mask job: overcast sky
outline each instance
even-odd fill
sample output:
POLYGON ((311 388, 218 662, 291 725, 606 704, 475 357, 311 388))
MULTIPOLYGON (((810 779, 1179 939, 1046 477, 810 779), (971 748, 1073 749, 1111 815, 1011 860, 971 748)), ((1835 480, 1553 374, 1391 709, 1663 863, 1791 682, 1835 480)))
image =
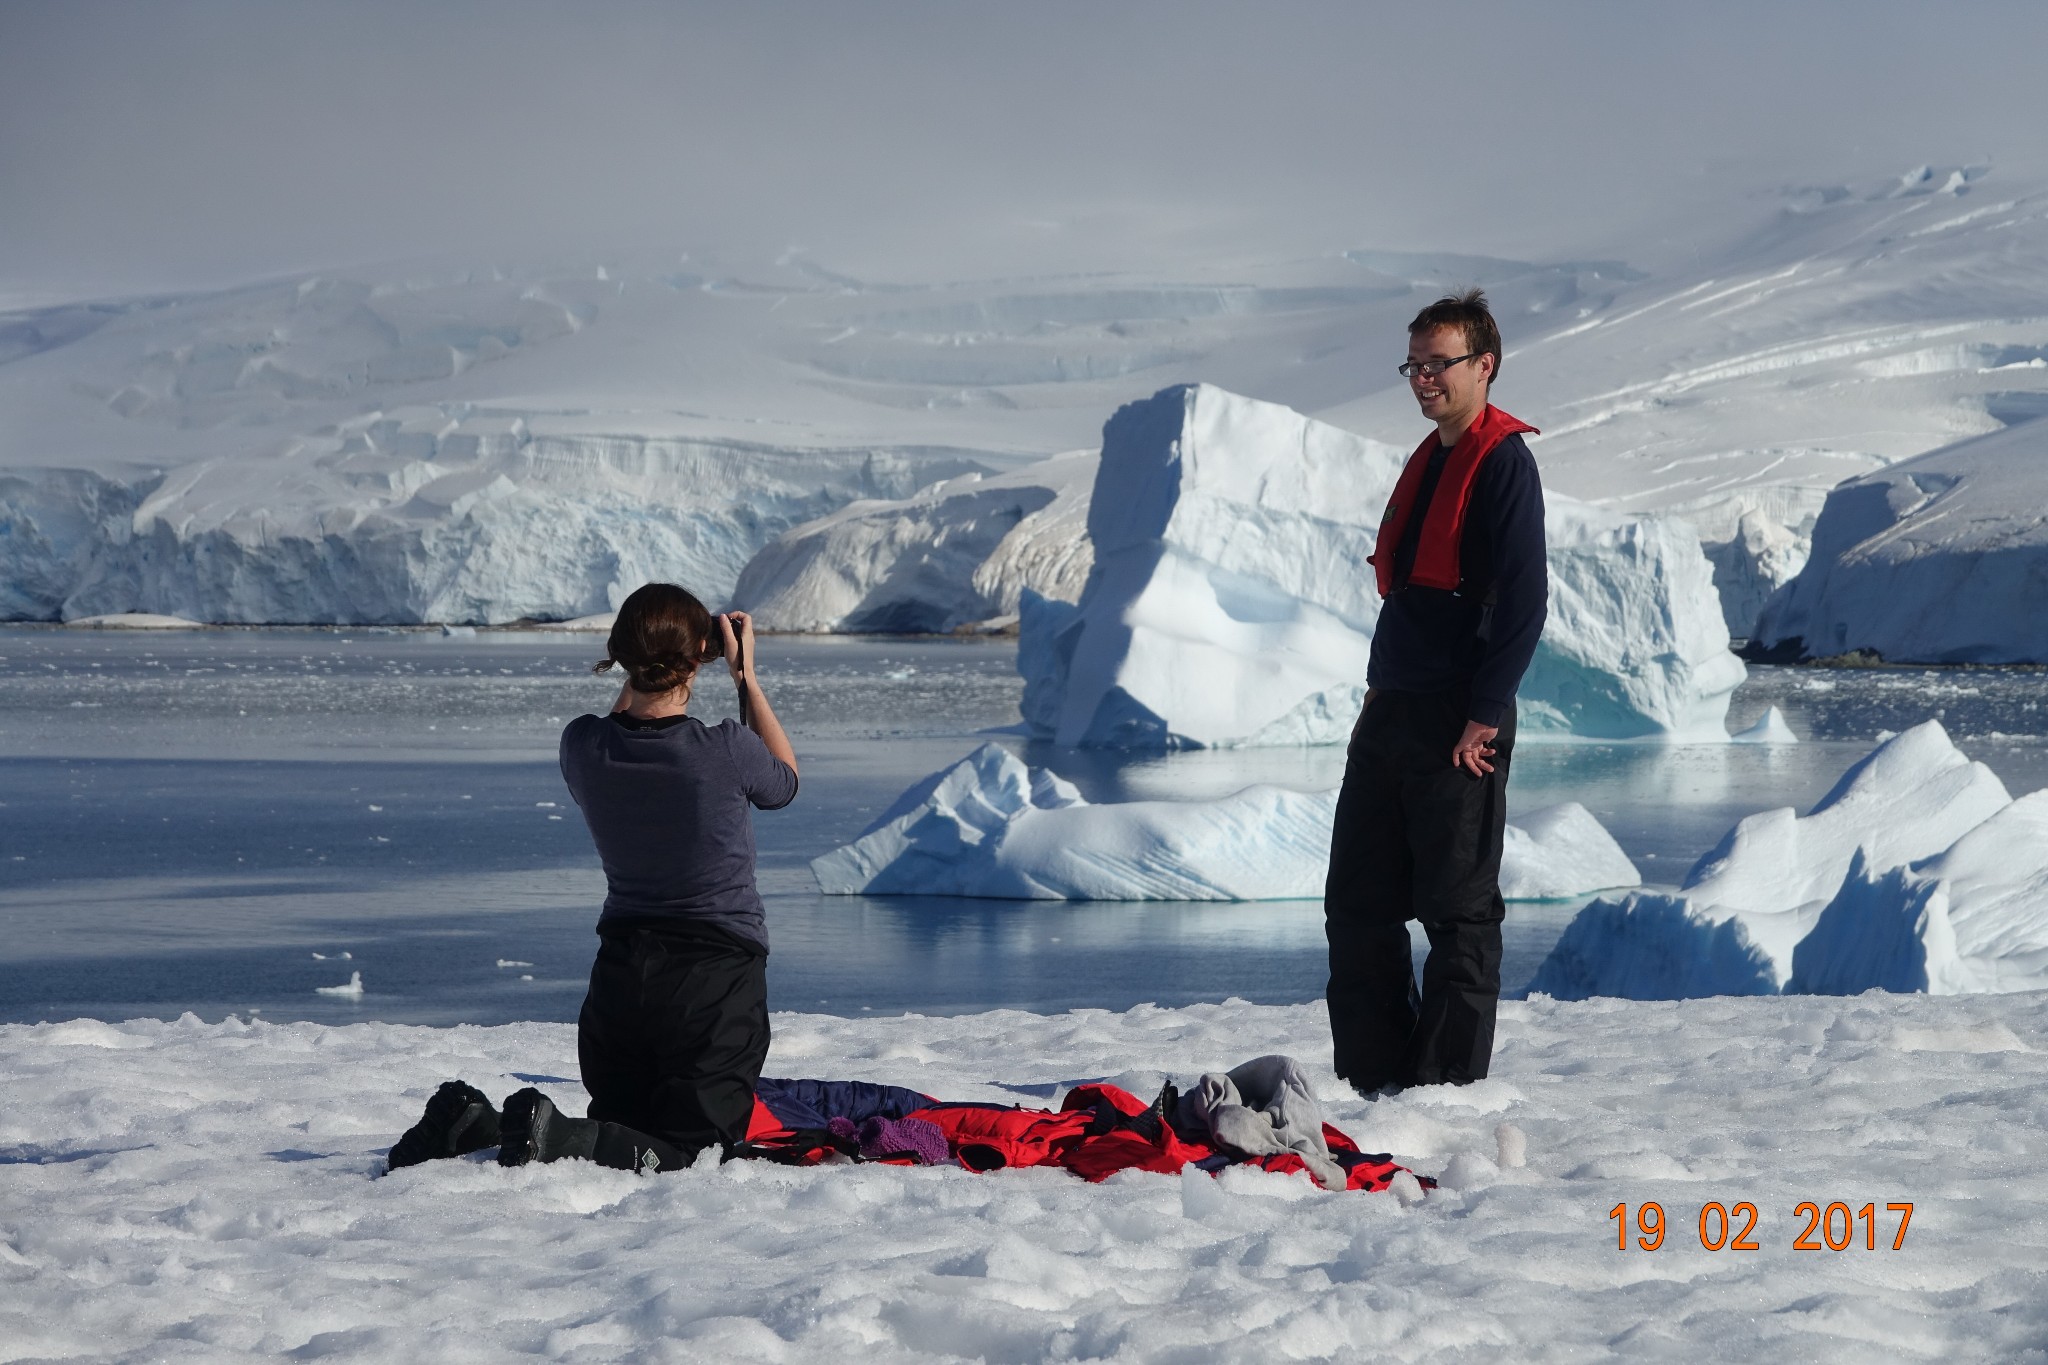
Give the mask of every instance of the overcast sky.
POLYGON ((760 254, 800 246, 834 267, 878 277, 969 275, 1328 252, 1351 246, 1459 249, 1530 257, 1611 247, 1727 186, 1870 178, 1919 164, 1990 160, 1999 175, 2037 174, 2048 160, 2039 95, 2048 3, 1697 2, 1431 3, 936 3, 525 4, 422 0, 401 2, 0 0, 0 296, 186 286, 395 258, 545 259, 553 253, 648 248, 760 254))

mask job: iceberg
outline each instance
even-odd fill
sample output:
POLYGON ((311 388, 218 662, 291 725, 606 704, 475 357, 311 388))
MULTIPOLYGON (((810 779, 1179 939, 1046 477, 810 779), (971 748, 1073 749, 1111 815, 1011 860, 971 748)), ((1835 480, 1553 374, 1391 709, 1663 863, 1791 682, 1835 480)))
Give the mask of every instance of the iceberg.
POLYGON ((1760 718, 1749 727, 1732 735, 1732 742, 1747 744, 1772 745, 1796 744, 1799 740, 1784 718, 1778 707, 1770 706, 1760 718))
POLYGON ((1594 901, 1576 915, 1528 985, 1527 994, 1575 1001, 1600 996, 1648 1000, 1673 1000, 1715 995, 1762 995, 1778 993, 1777 971, 1769 956, 1754 943, 1741 920, 1706 916, 1687 898, 1643 893, 1594 901))
POLYGON ((1567 802, 1528 813, 1506 827, 1500 881, 1501 896, 1510 902, 1568 899, 1591 892, 1640 885, 1639 871, 1604 826, 1580 803, 1567 802))
MULTIPOLYGON (((1012 899, 1264 901, 1322 897, 1337 792, 1306 793, 1271 785, 1254 786, 1218 800, 1090 803, 1069 783, 1045 769, 1034 769, 997 744, 985 744, 960 762, 911 787, 859 840, 812 860, 813 874, 826 894, 956 895, 1012 899)), ((1501 882, 1506 899, 1554 899, 1640 882, 1635 867, 1595 818, 1575 803, 1533 813, 1508 829, 1501 882)))
POLYGON ((1891 868, 1937 853, 2011 802, 2006 787, 1986 765, 1969 759, 1954 746, 1939 721, 1929 720, 1881 743, 1844 772, 1833 788, 1803 817, 1788 806, 1744 817, 1691 869, 1680 888, 1690 899, 1734 911, 1777 912, 1829 900, 1840 886, 1860 846, 1872 868, 1891 868))
POLYGON ((864 499, 783 533, 746 563, 734 592, 735 605, 753 612, 758 625, 771 630, 815 632, 946 632, 1018 616, 1026 590, 1054 599, 1078 597, 1093 559, 1085 524, 1097 453, 1088 449, 1054 457, 1003 475, 964 474, 897 500, 864 499))
POLYGON ((1854 993, 1867 989, 1948 991, 2034 988, 2048 983, 2048 791, 2013 802, 1995 773, 1957 751, 1937 721, 1929 721, 1884 742, 1855 764, 1805 817, 1786 807, 1745 817, 1693 867, 1675 896, 1639 896, 1595 902, 1575 917, 1530 988, 1558 997, 1676 998, 1672 991, 1713 994, 1797 992, 1854 993))
POLYGON ((1787 992, 1852 995, 1870 989, 1946 994, 2048 990, 2048 789, 2017 799, 1934 856, 1900 868, 1874 869, 1862 858, 1796 951, 1787 992))
POLYGON ((1935 451, 1843 483, 1830 492, 1813 532, 1812 554, 1804 569, 1766 605, 1754 633, 1758 647, 1809 658, 1865 650, 1894 661, 1969 663, 2048 662, 2048 614, 2039 609, 2043 583, 2048 581, 2048 510, 2044 512, 2042 470, 2048 459, 2048 423, 2037 419, 1935 451))
MULTIPOLYGON (((1036 733, 1065 745, 1156 748, 1340 742, 1356 717, 1379 606, 1369 565, 1378 519, 1407 452, 1209 385, 1176 386, 1121 409, 1108 421, 1086 521, 1095 561, 1074 609, 1023 609, 1019 666, 1027 680, 1026 718, 1036 733)), ((1552 581, 1549 624, 1520 694, 1524 729, 1595 736, 1725 740, 1726 701, 1746 673, 1730 651, 1710 566, 1688 524, 1659 516, 1619 516, 1553 493, 1546 516, 1552 581)))

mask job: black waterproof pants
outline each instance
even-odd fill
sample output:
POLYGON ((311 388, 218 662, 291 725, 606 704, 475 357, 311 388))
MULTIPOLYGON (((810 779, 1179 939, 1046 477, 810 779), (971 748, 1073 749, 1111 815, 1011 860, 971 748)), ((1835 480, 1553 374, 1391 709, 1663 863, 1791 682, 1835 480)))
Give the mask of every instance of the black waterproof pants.
POLYGON ((1505 826, 1505 794, 1515 729, 1512 711, 1501 725, 1491 774, 1477 778, 1450 761, 1467 719, 1462 694, 1376 693, 1349 750, 1335 817, 1325 903, 1330 972, 1327 991, 1336 1072, 1363 1093, 1386 1085, 1461 1083, 1487 1076, 1493 1044, 1505 906, 1497 886, 1505 826), (1421 920, 1430 942, 1419 993, 1415 986, 1406 921, 1421 920))
POLYGON ((743 1141, 753 1111, 754 1093, 769 1046, 764 955, 722 935, 695 936, 638 928, 604 933, 579 1021, 579 1056, 584 1084, 591 1097, 587 1117, 605 1123, 595 1159, 602 1164, 630 1166, 645 1156, 634 1148, 653 1145, 665 1170, 689 1162, 705 1147, 743 1141))

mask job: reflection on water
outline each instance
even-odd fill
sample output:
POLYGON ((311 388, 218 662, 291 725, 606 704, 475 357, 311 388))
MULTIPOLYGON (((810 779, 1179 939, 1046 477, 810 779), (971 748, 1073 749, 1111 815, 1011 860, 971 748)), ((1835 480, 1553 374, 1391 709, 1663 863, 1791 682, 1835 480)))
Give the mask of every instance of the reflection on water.
MULTIPOLYGON (((541 632, 447 638, 421 632, 243 631, 138 635, 12 628, 0 639, 0 1019, 262 1011, 267 1017, 435 1022, 573 1018, 590 960, 602 877, 552 760, 555 737, 567 716, 606 707, 615 685, 588 674, 596 640, 541 632), (360 1002, 315 995, 357 969, 367 989, 360 1002)), ((1326 970, 1318 904, 1092 904, 818 896, 807 860, 855 836, 906 787, 1016 720, 1014 647, 998 641, 802 639, 765 640, 763 672, 803 757, 803 793, 789 810, 756 817, 772 937, 771 998, 776 1008, 839 1012, 1108 1007, 1241 997, 1274 1002, 1316 999, 1326 970)), ((2042 672, 2023 670, 1833 672, 1755 669, 1730 716, 1739 727, 1775 703, 1811 742, 1790 748, 1526 742, 1515 757, 1510 803, 1520 812, 1569 798, 1590 807, 1655 883, 1674 883, 1736 817, 1772 805, 1810 806, 1877 735, 1938 714, 1967 752, 1990 763, 2017 793, 2048 784, 2042 672)), ((1075 782, 1092 800, 1183 799, 1225 794, 1253 781, 1328 788, 1341 778, 1340 750, 1200 751, 1136 758, 1052 749, 998 737, 1075 782)), ((1503 975, 1511 989, 1529 978, 1575 906, 1512 906, 1503 975)), ((696 706, 701 715, 730 709, 730 684, 710 680, 696 706)))

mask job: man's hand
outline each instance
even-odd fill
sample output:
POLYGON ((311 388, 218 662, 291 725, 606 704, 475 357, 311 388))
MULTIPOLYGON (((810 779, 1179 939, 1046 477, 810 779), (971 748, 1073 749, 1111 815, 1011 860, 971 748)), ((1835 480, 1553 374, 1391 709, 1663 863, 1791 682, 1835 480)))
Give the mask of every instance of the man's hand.
POLYGON ((1364 695, 1361 706, 1361 710, 1351 733, 1351 741, 1355 742, 1362 728, 1365 715, 1376 695, 1376 689, 1369 686, 1364 695))
POLYGON ((1462 736, 1453 752, 1451 760, 1454 766, 1463 767, 1475 777, 1480 777, 1495 771, 1490 761, 1495 752, 1491 742, 1498 736, 1498 727, 1490 727, 1468 720, 1462 736))

